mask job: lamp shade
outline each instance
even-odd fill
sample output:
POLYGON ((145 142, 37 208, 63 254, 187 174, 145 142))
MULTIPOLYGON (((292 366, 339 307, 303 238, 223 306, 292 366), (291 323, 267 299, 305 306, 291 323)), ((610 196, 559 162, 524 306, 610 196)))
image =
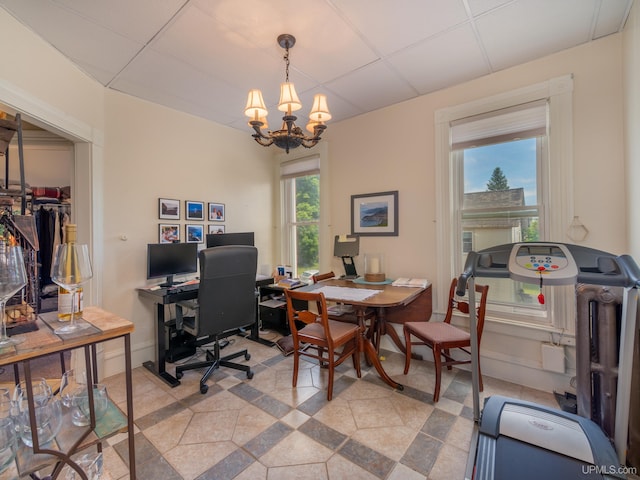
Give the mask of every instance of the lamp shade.
POLYGON ((302 105, 295 90, 294 84, 290 82, 285 82, 281 84, 280 101, 278 106, 278 110, 283 112, 294 111, 301 109, 302 105))
POLYGON ((326 95, 322 94, 315 94, 314 99, 311 111, 309 115, 309 120, 317 122, 325 122, 331 119, 331 115, 328 108, 327 102, 326 95))
POLYGON ((268 113, 262 95, 261 91, 258 89, 253 89, 249 91, 249 92, 245 109, 245 115, 253 119, 258 120, 262 117, 266 117, 268 113))
POLYGON ((306 126, 305 129, 311 133, 314 133, 314 130, 315 126, 320 124, 320 122, 313 121, 309 121, 306 126))

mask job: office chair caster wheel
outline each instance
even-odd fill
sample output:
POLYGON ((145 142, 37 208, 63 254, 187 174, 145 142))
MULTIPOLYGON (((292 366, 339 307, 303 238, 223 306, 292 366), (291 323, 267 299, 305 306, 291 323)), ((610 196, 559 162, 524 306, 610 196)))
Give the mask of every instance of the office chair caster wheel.
POLYGON ((200 388, 200 393, 202 394, 206 394, 208 390, 208 385, 201 385, 200 388))
POLYGON ((254 375, 255 374, 251 371, 248 371, 247 373, 247 377, 248 379, 252 379, 254 375))
POLYGON ((178 380, 182 378, 184 374, 182 373, 184 372, 176 372, 176 374, 175 375, 178 380))
POLYGON ((248 360, 246 361, 250 360, 251 356, 249 353, 246 353, 245 356, 245 360, 248 360))

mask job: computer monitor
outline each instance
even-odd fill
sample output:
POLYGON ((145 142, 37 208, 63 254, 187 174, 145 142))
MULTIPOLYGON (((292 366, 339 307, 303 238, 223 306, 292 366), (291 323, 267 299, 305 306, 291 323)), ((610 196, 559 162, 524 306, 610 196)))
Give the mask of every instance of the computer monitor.
POLYGON ((173 279, 174 275, 196 273, 198 265, 198 256, 197 243, 162 243, 158 244, 148 244, 147 267, 147 279, 166 277, 166 282, 160 285, 164 287, 173 285, 173 279))
POLYGON ((254 246, 254 232, 241 232, 237 233, 208 234, 206 234, 206 248, 230 245, 241 245, 254 246))

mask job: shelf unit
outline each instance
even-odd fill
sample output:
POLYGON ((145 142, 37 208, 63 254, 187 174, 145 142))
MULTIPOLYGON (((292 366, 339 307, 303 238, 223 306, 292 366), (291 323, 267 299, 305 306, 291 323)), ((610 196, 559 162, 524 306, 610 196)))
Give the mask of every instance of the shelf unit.
MULTIPOLYGON (((259 287, 259 316, 262 329, 272 328, 285 335, 290 335, 290 328, 288 322, 285 295, 285 288, 276 284, 264 285, 259 287)), ((303 309, 307 307, 306 302, 294 301, 294 307, 303 309)))
POLYGON ((135 461, 135 449, 133 433, 133 414, 131 348, 130 335, 133 330, 133 323, 97 307, 85 307, 83 319, 90 324, 88 328, 74 334, 57 336, 50 325, 57 323, 56 312, 40 315, 37 321, 39 330, 20 335, 24 341, 18 345, 0 350, 0 366, 22 363, 27 390, 31 428, 35 432, 36 423, 31 386, 32 379, 30 361, 43 356, 75 349, 83 349, 86 366, 87 386, 98 382, 96 355, 96 347, 99 343, 119 338, 123 338, 125 350, 126 414, 110 401, 107 411, 100 420, 96 421, 92 398, 92 390, 89 391, 90 423, 88 427, 77 427, 72 424, 69 411, 64 411, 62 427, 56 438, 46 445, 40 445, 36 434, 33 439, 33 448, 26 447, 21 440, 15 463, 18 475, 22 478, 38 479, 38 472, 49 471, 52 479, 56 479, 65 465, 69 465, 84 480, 88 478, 72 457, 79 452, 95 446, 100 453, 102 446, 102 442, 115 434, 127 432, 128 436, 129 463, 130 479, 136 480, 135 461))
POLYGON ((0 190, 0 197, 20 198, 20 214, 25 216, 27 200, 24 164, 24 155, 22 125, 21 114, 17 113, 13 120, 6 118, 0 120, 0 155, 5 156, 5 181, 0 190), (9 152, 8 148, 12 138, 17 134, 18 157, 20 174, 20 189, 11 188, 9 176, 9 152))
POLYGON ((37 231, 34 217, 27 214, 27 193, 25 177, 23 136, 22 119, 20 113, 16 113, 13 119, 9 118, 0 118, 0 155, 5 159, 4 182, 0 183, 0 200, 6 199, 10 204, 0 203, 0 223, 16 240, 23 250, 28 276, 27 288, 23 291, 17 293, 8 304, 19 303, 24 299, 37 316, 39 308, 38 262, 37 255, 39 248, 37 231), (18 160, 20 179, 20 186, 16 187, 11 185, 9 172, 10 168, 9 145, 16 135, 17 139, 18 160), (18 198, 20 205, 19 215, 13 208, 13 202, 18 198))

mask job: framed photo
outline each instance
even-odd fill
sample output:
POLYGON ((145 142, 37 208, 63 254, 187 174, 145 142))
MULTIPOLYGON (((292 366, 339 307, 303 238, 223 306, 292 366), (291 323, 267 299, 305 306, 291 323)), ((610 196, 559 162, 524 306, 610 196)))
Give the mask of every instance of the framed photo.
POLYGON ((388 192, 354 195, 351 196, 351 228, 352 234, 356 234, 362 236, 398 236, 398 191, 388 191, 388 192))
POLYGON ((209 221, 225 221, 225 205, 220 203, 209 203, 209 221))
POLYGON ((177 224, 159 224, 159 243, 172 243, 180 241, 180 226, 177 224))
POLYGON ((225 233, 225 225, 217 224, 210 224, 208 227, 208 233, 211 234, 221 234, 225 233))
POLYGON ((180 220, 180 201, 171 199, 159 198, 159 218, 163 219, 180 220))
POLYGON ((204 202, 192 201, 187 200, 185 203, 185 216, 186 220, 197 220, 204 221, 204 202))
POLYGON ((187 243, 204 243, 204 225, 200 224, 185 224, 185 238, 187 243))

